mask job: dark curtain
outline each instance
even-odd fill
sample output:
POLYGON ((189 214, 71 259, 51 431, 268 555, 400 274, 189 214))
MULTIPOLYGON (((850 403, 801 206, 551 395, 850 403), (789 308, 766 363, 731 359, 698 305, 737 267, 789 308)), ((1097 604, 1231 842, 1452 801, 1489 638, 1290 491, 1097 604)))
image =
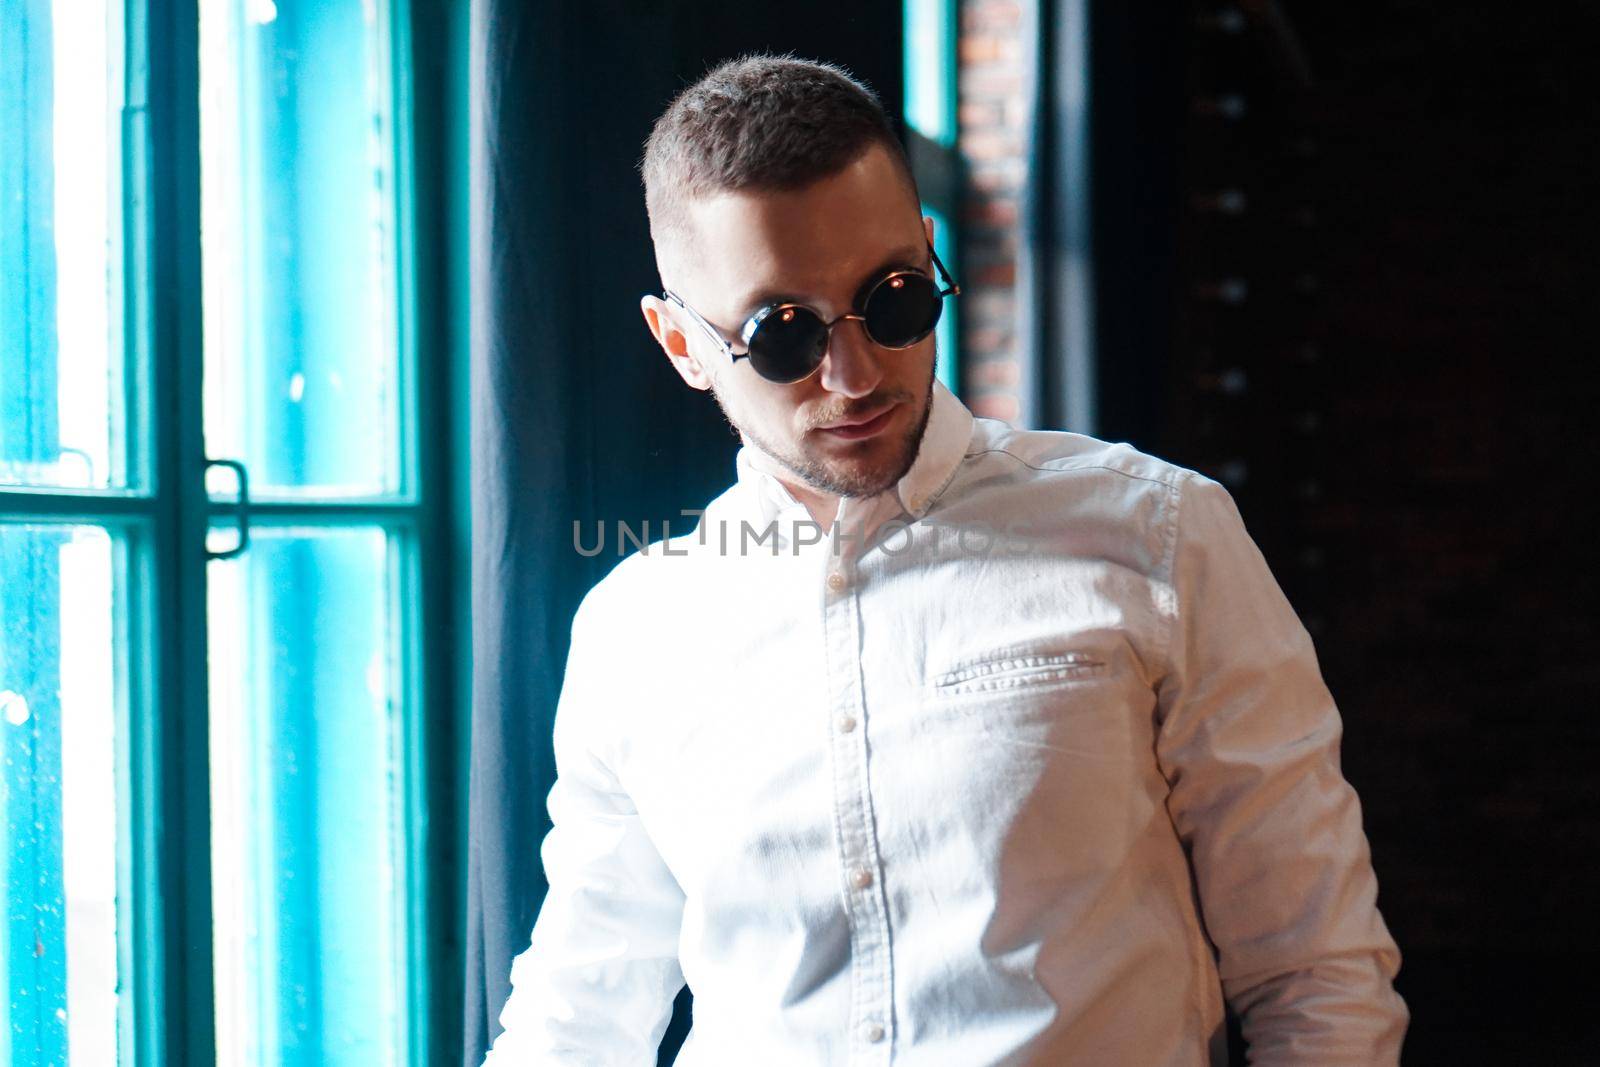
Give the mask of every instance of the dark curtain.
MULTIPOLYGON (((473 686, 463 1061, 475 1067, 498 1029, 513 957, 526 946, 545 888, 538 849, 548 827, 545 801, 554 777, 549 735, 567 649, 571 615, 584 591, 618 560, 613 548, 588 559, 573 549, 573 523, 653 524, 704 504, 732 480, 736 440, 710 398, 684 387, 650 338, 638 309, 639 296, 658 287, 635 164, 652 121, 675 91, 717 61, 749 50, 789 51, 840 62, 877 88, 896 117, 901 111, 900 0, 860 4, 834 0, 796 9, 718 2, 678 6, 550 0, 472 0, 470 42, 472 347, 471 388, 473 686)), ((687 1023, 682 1006, 664 1049, 681 1040, 687 1023)))

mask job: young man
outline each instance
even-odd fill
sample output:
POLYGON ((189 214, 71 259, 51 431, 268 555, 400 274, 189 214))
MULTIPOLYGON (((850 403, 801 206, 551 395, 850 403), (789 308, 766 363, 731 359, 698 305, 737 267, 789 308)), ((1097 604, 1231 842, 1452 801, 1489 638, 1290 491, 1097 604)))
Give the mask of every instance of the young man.
POLYGON ((686 384, 712 392, 743 440, 735 484, 705 508, 696 529, 628 557, 587 596, 579 609, 554 733, 558 775, 542 854, 551 890, 519 958, 490 1064, 650 1064, 682 984, 694 991, 694 1024, 678 1063, 708 1065, 1225 1064, 1224 1000, 1239 1014, 1253 1064, 1394 1064, 1408 1015, 1392 986, 1400 955, 1381 918, 1357 798, 1339 771, 1340 720, 1307 637, 1219 483, 1119 444, 976 418, 934 378, 934 322, 949 291, 903 154, 875 97, 835 67, 788 58, 752 57, 719 66, 673 101, 650 135, 642 169, 663 294, 641 301, 648 328, 686 384))

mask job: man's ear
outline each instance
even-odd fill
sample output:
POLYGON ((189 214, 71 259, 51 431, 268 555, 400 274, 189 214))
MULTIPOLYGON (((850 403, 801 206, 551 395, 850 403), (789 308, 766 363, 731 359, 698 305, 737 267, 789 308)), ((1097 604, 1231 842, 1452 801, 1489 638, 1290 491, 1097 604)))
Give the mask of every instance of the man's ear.
POLYGON ((667 303, 659 297, 648 295, 641 298, 641 309, 651 333, 679 375, 690 387, 703 391, 710 388, 711 380, 705 369, 689 349, 688 338, 678 327, 667 303))
POLYGON ((934 242, 934 222, 931 216, 923 216, 922 220, 927 241, 931 246, 934 242))

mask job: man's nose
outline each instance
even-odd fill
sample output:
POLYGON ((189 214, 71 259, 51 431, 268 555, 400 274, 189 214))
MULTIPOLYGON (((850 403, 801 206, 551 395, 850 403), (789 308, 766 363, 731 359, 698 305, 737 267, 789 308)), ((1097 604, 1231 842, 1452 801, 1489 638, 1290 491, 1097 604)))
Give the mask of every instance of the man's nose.
POLYGON ((884 353, 866 337, 863 323, 854 317, 835 322, 830 332, 829 345, 819 371, 821 383, 828 391, 852 397, 866 396, 878 387, 883 377, 880 359, 884 353))

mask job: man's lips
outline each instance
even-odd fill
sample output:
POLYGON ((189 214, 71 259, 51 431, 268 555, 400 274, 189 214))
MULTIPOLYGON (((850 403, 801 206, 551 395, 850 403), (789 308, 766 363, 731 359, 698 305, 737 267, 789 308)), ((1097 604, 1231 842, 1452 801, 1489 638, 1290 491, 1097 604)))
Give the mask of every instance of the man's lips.
POLYGON ((817 428, 836 437, 853 438, 868 436, 882 429, 887 423, 898 405, 891 404, 877 412, 855 417, 836 423, 817 428))

